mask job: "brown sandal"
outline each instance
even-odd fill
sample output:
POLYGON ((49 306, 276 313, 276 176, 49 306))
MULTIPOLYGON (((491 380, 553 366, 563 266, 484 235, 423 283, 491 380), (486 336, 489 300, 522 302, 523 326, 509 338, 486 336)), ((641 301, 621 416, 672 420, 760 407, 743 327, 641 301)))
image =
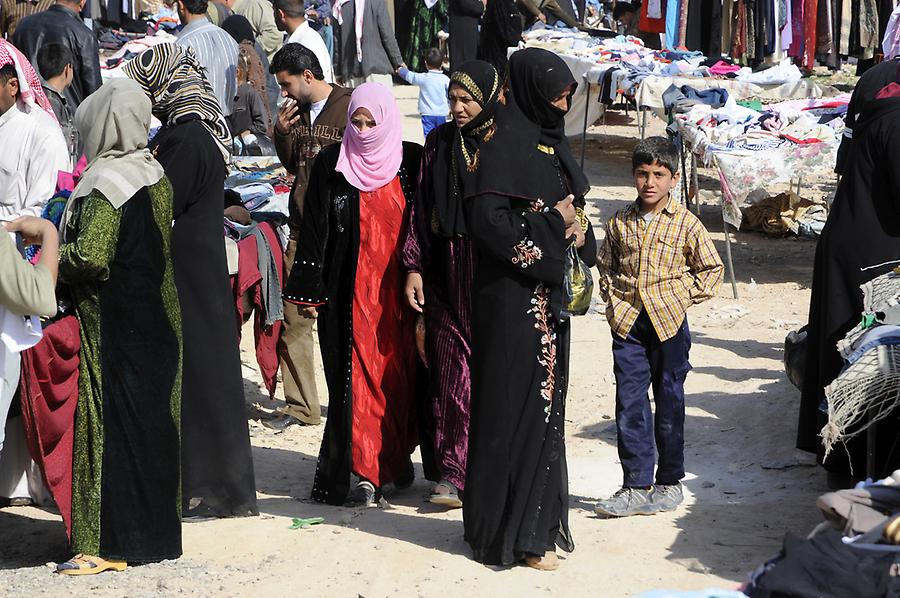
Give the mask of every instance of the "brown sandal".
POLYGON ((529 556, 525 558, 525 564, 531 568, 542 571, 555 571, 560 567, 559 560, 555 552, 547 552, 542 556, 529 556))

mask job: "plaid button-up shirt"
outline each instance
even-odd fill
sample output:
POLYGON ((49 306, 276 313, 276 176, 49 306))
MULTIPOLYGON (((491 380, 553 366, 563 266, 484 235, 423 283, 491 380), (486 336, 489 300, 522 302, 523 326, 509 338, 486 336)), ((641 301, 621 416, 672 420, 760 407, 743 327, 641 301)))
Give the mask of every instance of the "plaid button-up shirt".
POLYGON ((677 202, 672 200, 648 223, 640 212, 638 201, 615 214, 606 225, 606 237, 598 255, 598 267, 600 271, 599 289, 601 296, 607 303, 607 317, 613 332, 622 339, 627 336, 642 309, 646 311, 660 340, 664 341, 674 336, 684 321, 688 307, 715 296, 722 279, 723 264, 708 233, 699 219, 677 202))

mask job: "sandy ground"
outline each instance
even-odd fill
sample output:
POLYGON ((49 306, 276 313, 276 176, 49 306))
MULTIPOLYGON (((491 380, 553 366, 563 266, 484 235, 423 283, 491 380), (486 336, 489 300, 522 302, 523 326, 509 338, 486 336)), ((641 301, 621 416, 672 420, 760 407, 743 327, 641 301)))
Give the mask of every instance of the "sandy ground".
MULTIPOLYGON (((622 481, 615 448, 614 393, 609 329, 600 310, 574 322, 572 375, 567 412, 572 529, 577 547, 556 573, 541 573, 524 568, 492 569, 473 562, 462 538, 462 511, 445 512, 424 502, 430 485, 420 478, 409 491, 389 495, 382 507, 356 510, 318 505, 308 500, 323 427, 293 428, 276 435, 257 421, 280 403, 262 394, 249 336, 245 335, 242 351, 261 517, 184 525, 183 559, 89 578, 62 578, 51 573, 52 563, 67 558, 64 527, 55 514, 34 508, 0 509, 0 585, 9 596, 94 594, 104 596, 198 595, 427 596, 481 596, 534 595, 619 597, 654 588, 735 588, 756 565, 777 551, 785 531, 805 533, 819 520, 812 501, 825 490, 824 474, 793 448, 798 394, 783 375, 782 345, 785 334, 806 319, 814 242, 741 233, 733 246, 740 300, 724 284, 717 298, 691 311, 693 373, 687 379, 686 504, 675 513, 622 520, 601 520, 592 513, 593 502, 614 492, 622 481), (292 517, 323 516, 326 524, 303 530, 289 530, 292 517)), ((588 201, 595 226, 633 198, 629 158, 637 133, 633 122, 622 115, 611 115, 607 125, 590 129, 586 169, 594 185, 588 201)), ((704 201, 701 214, 723 257, 725 250, 720 211, 713 192, 718 182, 705 170, 701 175, 704 201)), ((413 88, 397 88, 408 139, 422 141, 413 88)), ((662 133, 662 123, 651 119, 651 132, 662 133)))

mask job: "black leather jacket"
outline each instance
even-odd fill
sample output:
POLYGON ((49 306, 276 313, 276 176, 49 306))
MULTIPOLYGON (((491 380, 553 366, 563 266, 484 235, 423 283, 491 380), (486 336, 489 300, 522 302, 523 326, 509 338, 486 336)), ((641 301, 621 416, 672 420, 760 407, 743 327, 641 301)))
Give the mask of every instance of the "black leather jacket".
POLYGON ((43 12, 31 15, 20 21, 13 37, 13 44, 27 57, 37 70, 37 56, 39 48, 48 43, 60 43, 66 45, 74 55, 74 80, 65 93, 67 101, 74 111, 83 99, 98 89, 102 83, 99 61, 99 49, 97 40, 92 31, 86 26, 77 13, 62 5, 55 4, 43 12))

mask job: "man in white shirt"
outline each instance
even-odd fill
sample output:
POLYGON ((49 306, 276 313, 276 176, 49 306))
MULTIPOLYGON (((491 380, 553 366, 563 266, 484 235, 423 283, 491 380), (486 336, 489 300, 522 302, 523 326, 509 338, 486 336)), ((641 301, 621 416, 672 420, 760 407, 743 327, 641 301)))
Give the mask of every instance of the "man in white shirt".
POLYGON ((207 17, 208 0, 177 0, 177 4, 179 16, 184 27, 178 36, 176 44, 183 47, 191 47, 206 72, 206 76, 225 116, 232 114, 234 101, 237 91, 236 69, 239 52, 239 47, 232 37, 222 29, 210 23, 207 17))
POLYGON ((324 75, 324 82, 330 84, 334 82, 333 66, 330 54, 320 34, 311 28, 306 18, 306 10, 303 0, 273 0, 274 15, 276 24, 280 30, 285 31, 289 34, 288 43, 298 43, 309 49, 315 54, 324 75))
POLYGON ((55 194, 58 172, 72 170, 66 143, 35 73, 33 81, 29 81, 27 72, 34 73, 30 63, 18 64, 12 58, 12 46, 3 41, 0 47, 0 137, 3 141, 3 149, 0 153, 0 222, 11 221, 21 216, 40 216, 45 203, 55 194), (40 98, 44 106, 38 105, 36 98, 40 98))
MULTIPOLYGON (((0 234, 7 234, 2 224, 26 215, 40 217, 45 203, 55 194, 59 171, 71 171, 68 147, 33 67, 21 53, 5 40, 0 39, 0 138, 4 146, 0 154, 0 234)), ((0 459, 0 499, 8 499, 11 505, 31 504, 32 500, 41 503, 46 499, 38 470, 33 465, 26 446, 21 421, 7 417, 19 380, 19 355, 11 351, 0 340, 0 459)))

